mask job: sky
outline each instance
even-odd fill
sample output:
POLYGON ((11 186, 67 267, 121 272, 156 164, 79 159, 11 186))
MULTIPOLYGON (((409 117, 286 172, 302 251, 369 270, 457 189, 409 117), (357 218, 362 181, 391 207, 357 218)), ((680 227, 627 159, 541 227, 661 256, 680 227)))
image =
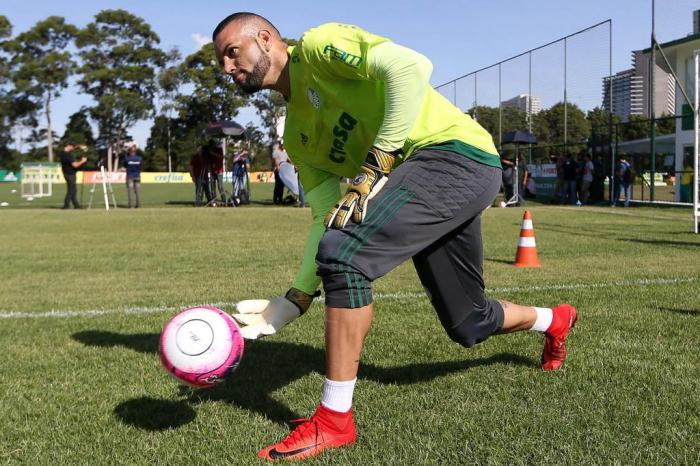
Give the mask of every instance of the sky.
MULTIPOLYGON (((194 52, 210 38, 212 30, 221 19, 235 11, 250 11, 263 15, 273 22, 285 37, 297 38, 307 29, 328 22, 343 22, 357 25, 422 53, 432 61, 434 68, 431 83, 436 86, 606 20, 612 19, 612 73, 631 67, 631 51, 648 48, 650 44, 652 0, 405 0, 354 0, 346 2, 316 0, 291 2, 287 0, 250 1, 118 0, 21 0, 0 0, 0 13, 11 21, 15 35, 51 15, 63 16, 67 21, 81 28, 92 21, 95 14, 104 9, 124 9, 146 20, 160 37, 162 49, 178 48, 184 57, 194 52)), ((566 81, 574 100, 578 91, 582 100, 598 102, 602 84, 599 76, 608 72, 608 29, 600 29, 568 44, 566 81)), ((655 0, 655 28, 658 42, 674 40, 693 32, 692 11, 700 8, 700 0, 655 0)), ((562 47, 554 46, 546 49, 534 58, 540 65, 534 73, 532 95, 542 94, 545 105, 559 98, 546 93, 562 86, 563 72, 559 71, 562 47)), ((91 106, 92 99, 73 87, 64 92, 53 108, 54 126, 58 134, 62 134, 69 116, 84 106, 91 106)), ((504 87, 502 99, 527 91, 512 75, 522 75, 527 66, 522 59, 511 62, 501 70, 505 79, 512 78, 504 87)), ((478 79, 480 101, 498 99, 487 88, 495 89, 496 72, 485 72, 478 79)), ((458 103, 464 107, 473 101, 473 81, 463 80, 457 87, 458 103)), ((144 146, 152 123, 143 120, 130 131, 139 145, 144 146)), ((233 118, 243 124, 260 121, 252 110, 245 110, 233 118)))

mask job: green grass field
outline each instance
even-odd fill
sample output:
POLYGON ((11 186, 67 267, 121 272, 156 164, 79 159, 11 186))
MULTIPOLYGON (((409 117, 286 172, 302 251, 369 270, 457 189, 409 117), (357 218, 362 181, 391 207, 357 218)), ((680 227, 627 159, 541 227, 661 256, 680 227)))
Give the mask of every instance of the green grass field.
MULTIPOLYGON (((318 401, 323 380, 323 309, 320 303, 278 335, 248 344, 241 366, 229 382, 209 391, 191 391, 180 386, 160 367, 156 344, 163 324, 182 307, 210 302, 230 311, 237 300, 283 294, 295 275, 309 220, 310 210, 257 204, 237 209, 191 209, 191 185, 158 188, 144 185, 144 209, 60 211, 63 188, 53 198, 24 203, 3 184, 0 200, 13 199, 0 213, 0 374, 0 461, 7 464, 257 464, 256 451, 289 432, 286 420, 311 415, 318 401)), ((566 300, 577 305, 581 318, 569 341, 570 355, 562 372, 546 373, 538 368, 543 337, 529 332, 494 337, 472 349, 464 349, 447 338, 408 263, 376 282, 376 317, 366 345, 354 402, 360 438, 354 447, 326 453, 308 464, 699 464, 700 455, 700 237, 691 233, 690 210, 641 208, 575 208, 532 205, 541 269, 519 269, 512 267, 523 209, 490 209, 484 214, 485 274, 489 296, 546 307, 566 300)), ((253 191, 257 199, 269 199, 269 191, 253 191)))

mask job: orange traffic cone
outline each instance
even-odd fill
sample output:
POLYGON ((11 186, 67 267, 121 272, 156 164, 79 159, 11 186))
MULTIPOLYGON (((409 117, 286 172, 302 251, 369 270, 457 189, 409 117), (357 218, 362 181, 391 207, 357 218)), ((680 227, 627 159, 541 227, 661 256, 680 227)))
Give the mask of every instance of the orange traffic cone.
POLYGON ((524 213, 518 246, 514 265, 518 267, 540 267, 540 263, 538 258, 531 213, 529 211, 525 211, 524 213))

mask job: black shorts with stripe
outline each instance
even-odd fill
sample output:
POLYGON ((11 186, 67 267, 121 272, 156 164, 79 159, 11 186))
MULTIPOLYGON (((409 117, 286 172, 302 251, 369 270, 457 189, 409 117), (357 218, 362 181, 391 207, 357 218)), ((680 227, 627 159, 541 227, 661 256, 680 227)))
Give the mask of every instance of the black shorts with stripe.
POLYGON ((350 225, 342 230, 328 230, 321 240, 316 260, 323 281, 327 306, 343 308, 358 308, 372 303, 371 283, 408 259, 412 258, 420 279, 448 335, 465 346, 472 346, 500 330, 503 324, 503 309, 497 301, 487 300, 484 295, 483 260, 480 213, 492 203, 501 186, 501 170, 475 161, 454 152, 442 150, 419 150, 392 172, 386 185, 369 203, 365 221, 359 225, 350 225))

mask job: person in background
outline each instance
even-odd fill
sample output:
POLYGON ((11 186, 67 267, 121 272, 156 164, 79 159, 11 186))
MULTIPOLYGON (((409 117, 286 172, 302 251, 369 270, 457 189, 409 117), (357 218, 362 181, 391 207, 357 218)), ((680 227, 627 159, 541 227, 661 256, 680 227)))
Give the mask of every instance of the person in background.
POLYGON ((235 206, 242 202, 247 203, 249 194, 247 191, 247 178, 250 167, 250 163, 249 152, 244 148, 238 153, 234 157, 232 165, 232 193, 235 206))
POLYGON ((530 173, 527 167, 527 163, 524 157, 520 155, 518 165, 518 181, 519 183, 518 188, 518 192, 520 196, 524 199, 526 197, 527 191, 528 182, 530 178, 530 173))
POLYGON ((140 208, 140 194, 141 190, 140 185, 140 180, 141 168, 143 157, 137 154, 137 149, 136 145, 132 145, 127 149, 127 154, 124 159, 124 164, 126 171, 126 178, 128 201, 128 207, 133 208, 131 207, 140 208), (132 204, 132 192, 133 192, 135 203, 132 204))
POLYGON ((275 178, 274 180, 273 203, 276 205, 283 205, 284 184, 279 175, 279 169, 282 163, 287 162, 289 158, 282 143, 278 141, 273 148, 272 154, 273 162, 273 170, 275 178))
POLYGON ((590 155, 586 153, 583 155, 582 176, 581 180, 580 199, 581 204, 587 204, 589 198, 590 192, 590 188, 593 181, 595 171, 593 161, 592 163, 590 155))
POLYGON ((66 183, 67 189, 64 201, 63 209, 69 209, 71 201, 75 209, 80 209, 80 205, 77 198, 76 171, 87 162, 87 158, 83 155, 80 159, 76 159, 72 154, 76 146, 71 140, 64 143, 64 149, 59 156, 63 175, 66 183))
POLYGON ((684 168, 681 174, 680 183, 680 202, 688 203, 693 202, 692 190, 693 180, 693 167, 689 159, 684 160, 684 168))
POLYGON ((634 179, 634 173, 630 163, 626 159, 626 154, 620 154, 620 159, 615 173, 614 184, 614 192, 612 206, 615 207, 619 201, 622 192, 625 196, 624 206, 629 207, 632 194, 632 187, 634 179))
POLYGON ((199 146, 190 159, 190 175, 195 185, 195 206, 201 206, 203 201, 205 195, 208 203, 212 198, 209 187, 208 176, 208 172, 205 166, 203 158, 203 147, 199 146))
POLYGON ((577 181, 578 165, 572 154, 568 153, 563 163, 564 189, 563 191, 562 204, 567 203, 573 205, 575 205, 577 201, 577 181))
POLYGON ((515 169, 514 170, 515 164, 503 155, 501 156, 502 174, 502 184, 504 195, 504 202, 508 203, 514 195, 515 169))
POLYGON ((210 139, 203 151, 205 162, 208 168, 209 176, 211 198, 209 201, 211 206, 216 206, 216 202, 212 202, 217 196, 217 190, 223 206, 227 206, 227 200, 223 182, 224 164, 224 157, 222 148, 218 145, 215 140, 210 139))

